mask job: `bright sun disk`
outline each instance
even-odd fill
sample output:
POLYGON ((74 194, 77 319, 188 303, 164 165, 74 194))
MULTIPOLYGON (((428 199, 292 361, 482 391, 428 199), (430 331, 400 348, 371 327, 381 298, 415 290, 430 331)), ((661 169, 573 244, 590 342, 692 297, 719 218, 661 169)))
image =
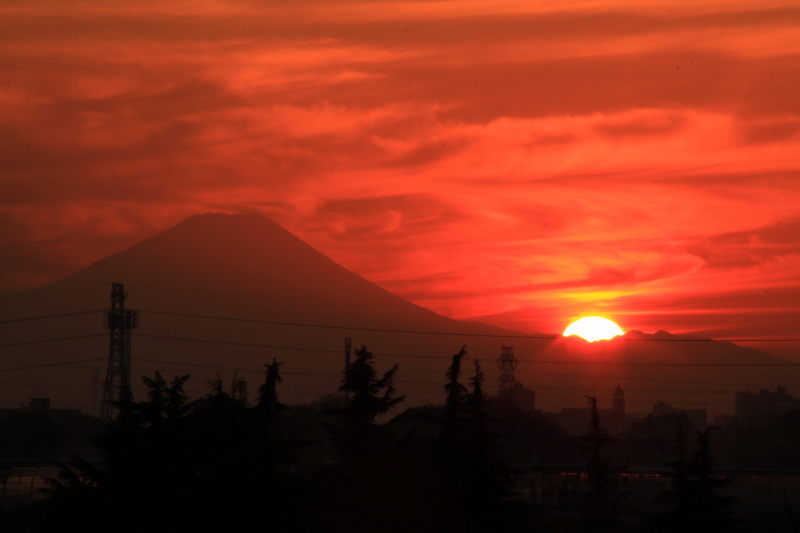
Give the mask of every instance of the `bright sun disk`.
POLYGON ((608 340, 615 336, 624 334, 620 327, 612 321, 601 317, 592 316, 579 319, 568 326, 563 333, 564 336, 577 335, 590 342, 601 340, 608 340))

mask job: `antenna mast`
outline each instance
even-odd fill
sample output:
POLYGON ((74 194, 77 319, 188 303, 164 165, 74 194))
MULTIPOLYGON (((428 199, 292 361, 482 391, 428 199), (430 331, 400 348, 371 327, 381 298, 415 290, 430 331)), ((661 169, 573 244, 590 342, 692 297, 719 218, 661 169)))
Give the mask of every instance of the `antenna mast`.
POLYGON ((114 405, 121 400, 123 391, 130 391, 131 329, 138 329, 138 310, 125 310, 125 301, 126 295, 123 283, 113 283, 111 293, 111 309, 107 309, 105 313, 104 327, 110 330, 110 339, 107 372, 101 409, 101 420, 110 421, 113 417, 114 405))
POLYGON ((513 347, 507 347, 503 346, 501 349, 501 355, 497 360, 498 368, 499 366, 501 372, 497 382, 498 388, 498 392, 502 393, 512 388, 517 382, 513 373, 517 365, 518 360, 516 358, 513 354, 513 347))

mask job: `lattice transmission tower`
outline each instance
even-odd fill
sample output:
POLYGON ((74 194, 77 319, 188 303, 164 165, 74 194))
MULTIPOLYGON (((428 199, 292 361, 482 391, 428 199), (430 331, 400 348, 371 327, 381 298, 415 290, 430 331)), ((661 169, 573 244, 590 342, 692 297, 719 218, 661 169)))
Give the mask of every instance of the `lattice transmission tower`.
POLYGON ((513 373, 517 365, 518 360, 516 358, 513 353, 513 347, 507 347, 503 346, 501 349, 501 355, 498 357, 497 362, 501 372, 497 382, 498 388, 498 392, 502 393, 512 388, 517 382, 513 373))
POLYGON ((108 421, 112 420, 116 402, 120 401, 123 391, 130 391, 131 329, 138 329, 138 310, 125 309, 125 301, 126 295, 123 283, 113 283, 111 294, 111 308, 105 311, 104 327, 110 330, 109 354, 106 379, 104 384, 103 401, 101 407, 101 419, 108 421))

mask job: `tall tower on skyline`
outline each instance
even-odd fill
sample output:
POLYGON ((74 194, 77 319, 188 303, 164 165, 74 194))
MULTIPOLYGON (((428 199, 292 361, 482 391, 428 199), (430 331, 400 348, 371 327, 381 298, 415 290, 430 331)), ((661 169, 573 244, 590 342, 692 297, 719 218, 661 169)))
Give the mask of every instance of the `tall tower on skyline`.
POLYGON ((512 388, 517 382, 513 373, 516 367, 518 361, 513 354, 513 347, 507 347, 503 346, 501 349, 501 355, 497 360, 498 366, 501 372, 497 382, 499 394, 512 388))
POLYGON ((625 397, 624 393, 619 385, 618 385, 613 394, 612 407, 612 411, 615 417, 621 420, 625 417, 625 397))
POLYGON ((120 401, 122 392, 130 389, 131 329, 138 328, 138 310, 125 310, 125 301, 126 295, 123 283, 113 283, 111 293, 111 308, 105 311, 104 327, 110 330, 110 338, 108 364, 101 409, 101 419, 108 421, 113 418, 114 403, 120 401))

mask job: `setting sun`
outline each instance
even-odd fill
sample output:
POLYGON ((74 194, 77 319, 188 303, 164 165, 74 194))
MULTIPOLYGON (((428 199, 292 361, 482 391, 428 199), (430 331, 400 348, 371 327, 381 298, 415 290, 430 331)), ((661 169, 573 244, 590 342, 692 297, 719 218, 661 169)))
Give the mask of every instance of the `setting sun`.
POLYGON ((590 342, 601 340, 607 340, 619 335, 623 335, 624 333, 619 326, 612 321, 601 317, 584 317, 570 324, 563 333, 564 336, 577 335, 590 342))

